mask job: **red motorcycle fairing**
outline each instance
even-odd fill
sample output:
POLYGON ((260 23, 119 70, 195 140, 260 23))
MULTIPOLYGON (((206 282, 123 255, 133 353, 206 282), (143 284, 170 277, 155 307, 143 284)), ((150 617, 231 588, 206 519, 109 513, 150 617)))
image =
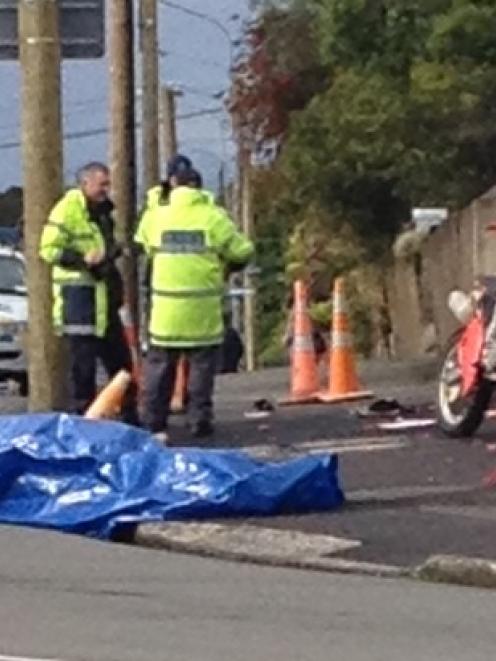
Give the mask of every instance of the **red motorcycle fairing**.
POLYGON ((458 361, 462 374, 462 395, 465 396, 476 386, 479 376, 485 337, 485 329, 483 315, 478 311, 473 319, 468 323, 463 332, 458 343, 457 352, 458 361))

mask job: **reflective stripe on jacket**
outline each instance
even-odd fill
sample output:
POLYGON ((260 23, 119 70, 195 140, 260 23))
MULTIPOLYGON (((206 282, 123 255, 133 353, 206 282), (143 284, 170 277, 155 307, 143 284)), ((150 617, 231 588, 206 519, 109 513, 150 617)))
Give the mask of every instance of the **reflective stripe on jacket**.
POLYGON ((152 299, 149 329, 150 340, 153 345, 183 348, 221 344, 223 337, 222 300, 224 289, 224 265, 228 262, 243 264, 248 262, 253 253, 253 244, 239 233, 224 211, 211 204, 202 191, 186 187, 179 187, 172 191, 169 206, 158 207, 149 214, 149 232, 144 248, 152 258, 152 276, 151 287, 152 299))
POLYGON ((64 252, 69 250, 83 257, 90 250, 105 250, 105 243, 101 232, 97 224, 91 220, 83 194, 78 188, 67 192, 63 198, 55 205, 43 230, 40 245, 40 257, 52 266, 53 298, 53 317, 54 329, 58 334, 71 335, 93 335, 99 337, 104 337, 108 323, 108 297, 107 286, 104 281, 97 281, 83 265, 76 267, 65 267, 60 264, 64 252))
MULTIPOLYGON (((151 223, 151 213, 158 207, 164 206, 168 204, 168 199, 164 195, 164 188, 162 184, 153 187, 147 191, 146 198, 146 202, 141 214, 134 237, 134 241, 145 249, 149 242, 149 235, 151 223)), ((216 205, 215 199, 215 195, 209 191, 203 189, 201 191, 205 201, 212 205, 216 205)))

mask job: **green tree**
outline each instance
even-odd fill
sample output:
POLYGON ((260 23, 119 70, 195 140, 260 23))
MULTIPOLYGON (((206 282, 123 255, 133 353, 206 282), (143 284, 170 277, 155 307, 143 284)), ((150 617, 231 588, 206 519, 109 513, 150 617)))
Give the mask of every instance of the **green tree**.
MULTIPOLYGON (((296 45, 317 38, 311 57, 313 71, 326 71, 320 85, 304 87, 304 76, 299 83, 304 92, 292 106, 286 96, 272 96, 276 110, 284 116, 284 129, 278 134, 279 148, 270 166, 272 181, 279 182, 269 196, 265 189, 258 204, 258 227, 267 222, 272 239, 271 252, 279 242, 280 253, 285 255, 286 273, 295 278, 303 270, 313 283, 319 270, 312 261, 312 245, 318 245, 329 264, 320 270, 322 280, 346 269, 352 278, 370 264, 376 268, 378 278, 368 277, 381 291, 381 274, 389 256, 391 243, 402 222, 409 218, 411 206, 430 205, 460 207, 495 183, 496 175, 496 39, 496 3, 488 0, 293 0, 258 3, 260 38, 276 70, 297 71, 301 53, 296 45), (283 31, 290 15, 306 21, 307 32, 283 31)), ((256 86, 263 86, 264 68, 259 69, 256 86)), ((263 139, 260 122, 253 131, 263 139)), ((317 285, 315 295, 321 296, 317 285)))

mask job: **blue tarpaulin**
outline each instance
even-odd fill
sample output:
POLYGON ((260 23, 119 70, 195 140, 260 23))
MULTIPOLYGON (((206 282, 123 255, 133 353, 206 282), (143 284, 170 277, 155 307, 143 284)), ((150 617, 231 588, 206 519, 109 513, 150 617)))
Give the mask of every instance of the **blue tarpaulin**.
POLYGON ((332 456, 307 457, 280 463, 261 463, 241 452, 194 449, 164 449, 147 433, 119 423, 90 421, 63 414, 3 416, 0 423, 0 522, 48 528, 106 538, 123 527, 146 521, 200 519, 230 516, 263 515, 329 510, 340 505, 344 501, 337 477, 337 458, 332 456))

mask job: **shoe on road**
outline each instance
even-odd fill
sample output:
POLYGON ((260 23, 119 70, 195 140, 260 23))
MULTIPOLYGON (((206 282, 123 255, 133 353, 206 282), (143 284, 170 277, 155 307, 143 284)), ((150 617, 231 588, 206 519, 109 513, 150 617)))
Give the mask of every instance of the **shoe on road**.
POLYGON ((214 432, 214 428, 213 424, 209 421, 202 421, 193 425, 192 429, 192 433, 193 437, 198 438, 202 438, 212 436, 214 432))

